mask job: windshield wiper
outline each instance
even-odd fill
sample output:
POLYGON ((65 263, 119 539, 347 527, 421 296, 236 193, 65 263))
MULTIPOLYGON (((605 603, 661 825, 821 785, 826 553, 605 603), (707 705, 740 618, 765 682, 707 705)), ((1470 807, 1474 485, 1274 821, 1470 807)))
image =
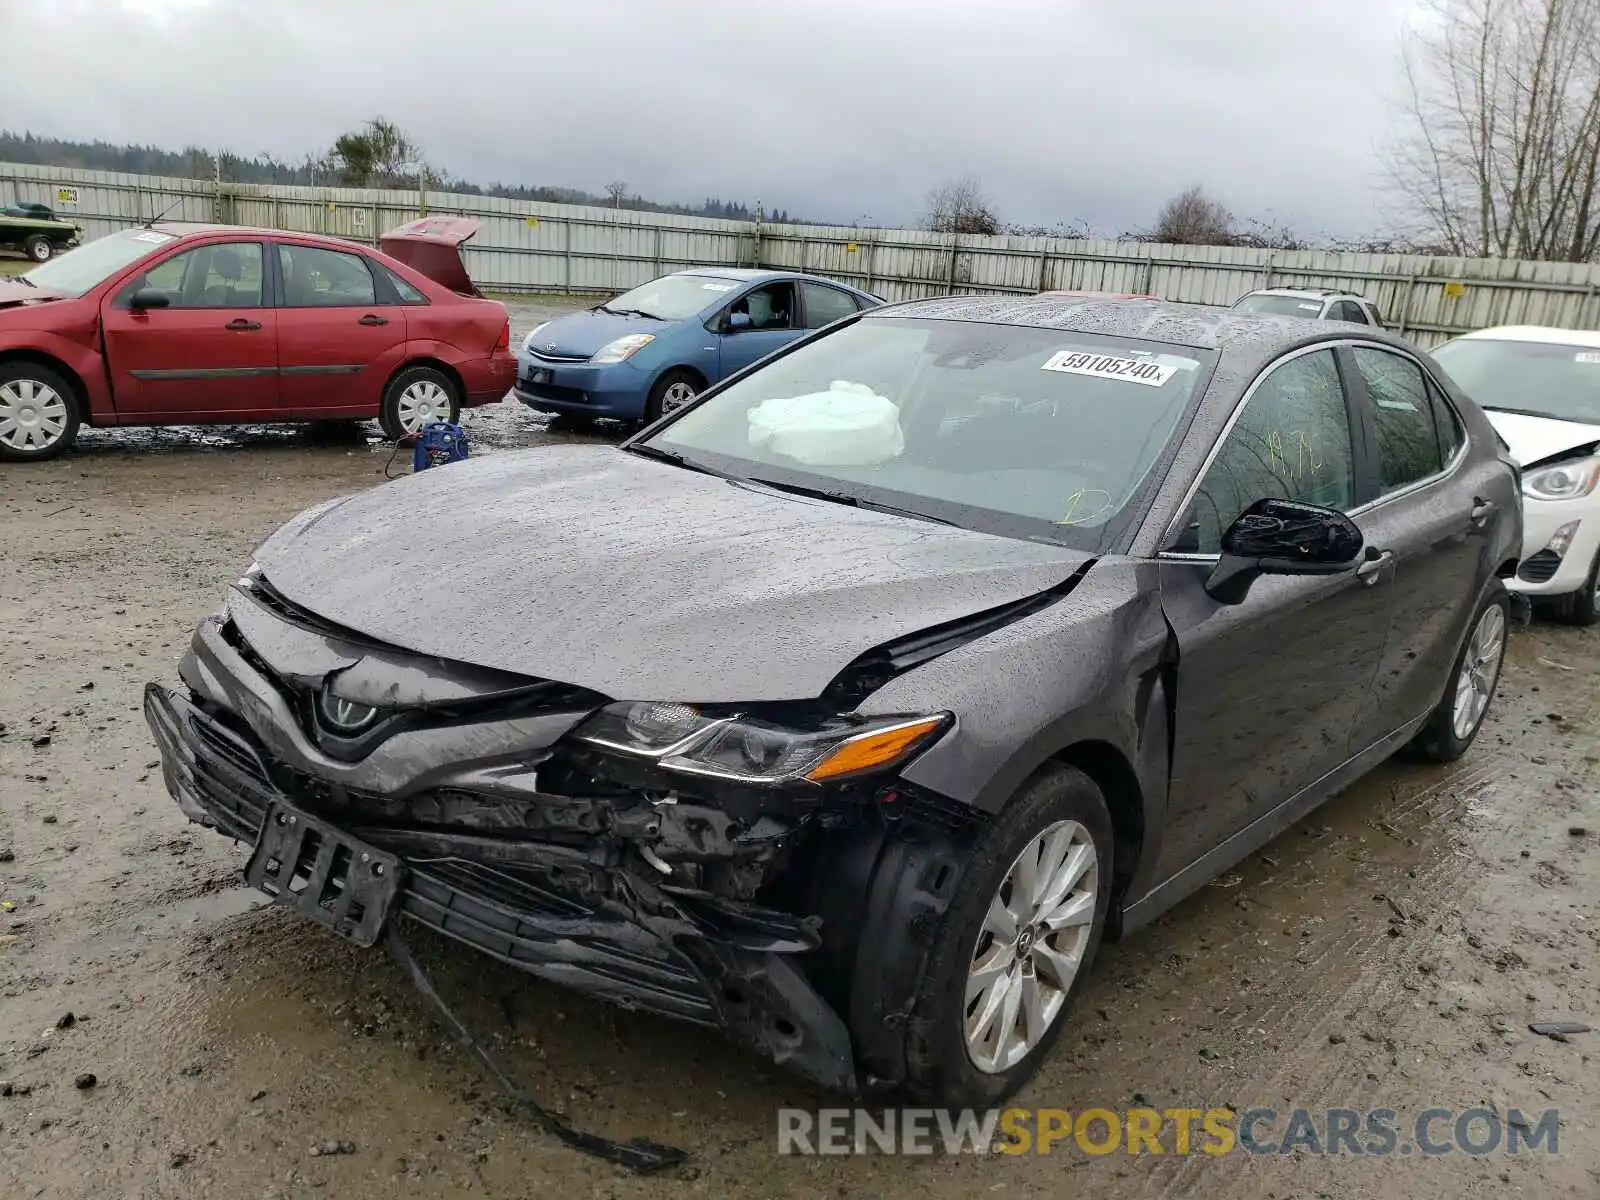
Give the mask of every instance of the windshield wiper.
POLYGON ((866 510, 908 517, 957 528, 956 522, 920 511, 869 500, 843 491, 779 482, 752 477, 751 481, 779 491, 828 501, 866 510))
POLYGON ((12 277, 17 281, 25 284, 33 288, 37 289, 38 285, 29 279, 24 275, 19 275, 12 277))
POLYGON ((665 462, 689 470, 736 482, 746 482, 743 477, 721 470, 688 458, 682 454, 646 443, 642 443, 624 448, 626 452, 657 461, 665 462))

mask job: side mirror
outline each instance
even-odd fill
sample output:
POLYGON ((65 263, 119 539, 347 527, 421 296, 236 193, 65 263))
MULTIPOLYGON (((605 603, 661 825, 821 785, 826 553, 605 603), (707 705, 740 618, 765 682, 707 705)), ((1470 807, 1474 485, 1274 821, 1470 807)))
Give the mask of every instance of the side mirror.
POLYGON ((152 287, 144 287, 136 290, 131 296, 129 302, 130 308, 136 311, 141 311, 156 308, 166 308, 170 306, 170 298, 166 293, 152 287))
POLYGON ((1263 575, 1335 575, 1354 569, 1362 555, 1365 540, 1358 526, 1343 513, 1326 507, 1279 499, 1262 499, 1251 506, 1222 534, 1220 560, 1205 583, 1206 592, 1223 604, 1242 603, 1256 577, 1263 575))
POLYGON ((729 315, 725 323, 725 332, 733 333, 750 328, 753 321, 748 313, 736 312, 729 315))

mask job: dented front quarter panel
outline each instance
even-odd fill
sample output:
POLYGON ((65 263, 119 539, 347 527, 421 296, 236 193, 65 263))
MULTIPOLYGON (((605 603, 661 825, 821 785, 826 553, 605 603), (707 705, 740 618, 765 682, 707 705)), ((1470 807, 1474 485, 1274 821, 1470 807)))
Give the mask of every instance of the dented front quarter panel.
POLYGON ((883 714, 948 709, 958 714, 956 727, 903 771, 903 779, 989 813, 999 812, 1027 778, 1047 761, 1083 743, 1100 743, 1121 754, 1138 778, 1145 838, 1134 886, 1154 859, 1168 787, 1169 686, 1163 669, 1168 655, 1168 628, 1161 610, 1154 561, 1109 557, 1098 559, 1066 597, 1032 615, 948 653, 886 684, 860 705, 862 713, 883 714))

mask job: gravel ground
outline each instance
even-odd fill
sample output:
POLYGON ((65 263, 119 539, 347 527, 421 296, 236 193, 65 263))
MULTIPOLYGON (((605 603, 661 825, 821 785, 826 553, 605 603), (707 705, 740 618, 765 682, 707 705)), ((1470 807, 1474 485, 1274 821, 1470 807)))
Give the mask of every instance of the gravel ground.
MULTIPOLYGON (((520 1118, 450 1043, 394 964, 283 915, 237 885, 243 852, 186 822, 164 792, 139 706, 145 680, 170 680, 190 630, 272 527, 314 501, 380 483, 388 449, 361 431, 335 441, 288 429, 90 432, 75 454, 0 477, 0 1044, 0 1197, 866 1196, 908 1198, 1029 1195, 1450 1198, 1502 1195, 1594 1197, 1598 1192, 1596 1032, 1558 1041, 1529 1033, 1529 1021, 1572 1018, 1600 1026, 1597 673, 1600 633, 1538 625, 1514 639, 1500 697, 1476 749, 1450 770, 1389 765, 1140 935, 1107 951, 1056 1055, 1018 1103, 1062 1107, 1392 1107, 1405 1118, 1429 1107, 1562 1110, 1559 1155, 1387 1159, 1106 1155, 797 1158, 775 1154, 776 1108, 835 1103, 700 1032, 586 1002, 437 942, 418 943, 441 986, 544 1100, 589 1129, 682 1146, 692 1161, 664 1176, 639 1180, 564 1148, 520 1118)), ((574 439, 507 403, 470 414, 475 454, 574 439)), ((518 336, 559 306, 515 304, 518 336)))

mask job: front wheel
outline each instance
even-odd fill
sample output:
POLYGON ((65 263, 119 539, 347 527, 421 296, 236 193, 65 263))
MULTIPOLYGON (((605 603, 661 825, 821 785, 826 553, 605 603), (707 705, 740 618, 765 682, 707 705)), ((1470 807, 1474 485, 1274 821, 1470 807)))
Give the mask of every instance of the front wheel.
POLYGON ((0 461, 38 461, 55 457, 73 444, 80 425, 79 400, 75 389, 55 371, 29 362, 0 364, 0 461))
POLYGON ((1085 982, 1102 937, 1110 902, 1114 855, 1112 826, 1103 793, 1085 773, 1057 764, 1041 771, 1017 794, 974 847, 956 899, 936 935, 908 1031, 906 1089, 919 1101, 948 1109, 993 1107, 1034 1076, 1067 1023, 1065 1018, 1085 982))
POLYGON ((1478 609, 1455 663, 1448 689, 1411 747, 1418 757, 1441 764, 1453 762, 1463 756, 1476 738, 1496 690, 1503 663, 1509 627, 1509 599, 1503 588, 1499 588, 1478 609))
POLYGON ((425 366, 414 366, 401 371, 390 383, 384 394, 380 411, 380 421, 384 434, 393 441, 415 436, 430 422, 439 421, 454 423, 459 418, 460 400, 454 381, 436 368, 425 366))
POLYGON ((644 420, 647 424, 674 413, 691 402, 701 389, 699 379, 686 370, 673 370, 664 374, 653 387, 647 401, 644 420))
POLYGON ((1594 560, 1584 585, 1579 591, 1562 597, 1553 605, 1553 615, 1562 623, 1580 627, 1591 627, 1600 622, 1600 553, 1594 560))
POLYGON ((46 262, 53 256, 55 249, 50 240, 42 235, 35 235, 24 241, 24 251, 31 260, 38 263, 46 262))

